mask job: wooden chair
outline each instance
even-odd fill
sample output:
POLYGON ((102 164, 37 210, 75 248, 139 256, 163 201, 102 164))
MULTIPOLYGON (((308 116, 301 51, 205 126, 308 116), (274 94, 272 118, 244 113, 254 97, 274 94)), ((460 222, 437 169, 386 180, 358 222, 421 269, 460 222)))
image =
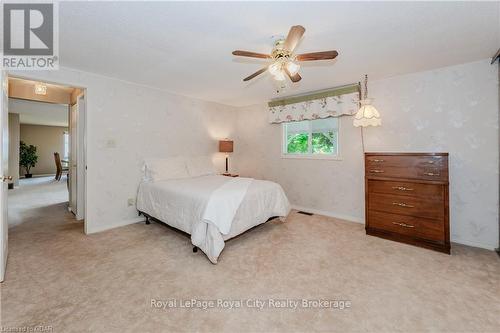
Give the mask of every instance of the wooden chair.
POLYGON ((60 156, 58 152, 54 152, 54 156, 56 167, 56 174, 55 179, 59 181, 61 178, 64 171, 68 172, 69 168, 67 167, 63 167, 61 161, 60 156))

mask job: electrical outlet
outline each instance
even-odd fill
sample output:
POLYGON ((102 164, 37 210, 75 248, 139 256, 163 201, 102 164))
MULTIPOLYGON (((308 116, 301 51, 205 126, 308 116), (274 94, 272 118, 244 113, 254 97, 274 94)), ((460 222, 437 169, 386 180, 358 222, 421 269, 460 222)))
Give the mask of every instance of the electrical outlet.
POLYGON ((128 206, 130 207, 135 205, 135 199, 133 198, 129 198, 127 202, 128 206))

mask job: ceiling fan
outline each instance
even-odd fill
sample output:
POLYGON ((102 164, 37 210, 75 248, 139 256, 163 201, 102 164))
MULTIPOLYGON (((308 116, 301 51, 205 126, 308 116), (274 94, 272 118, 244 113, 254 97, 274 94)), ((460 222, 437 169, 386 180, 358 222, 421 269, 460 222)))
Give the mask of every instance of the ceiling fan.
POLYGON ((299 54, 295 56, 294 50, 306 30, 303 26, 297 25, 291 27, 286 39, 280 39, 276 41, 270 55, 266 54, 237 50, 232 52, 233 55, 238 56, 267 59, 271 59, 272 63, 247 77, 242 81, 248 81, 265 72, 269 71, 277 81, 284 81, 287 75, 293 83, 301 80, 301 77, 298 73, 300 66, 297 62, 305 61, 328 60, 336 58, 338 54, 336 50, 299 54))

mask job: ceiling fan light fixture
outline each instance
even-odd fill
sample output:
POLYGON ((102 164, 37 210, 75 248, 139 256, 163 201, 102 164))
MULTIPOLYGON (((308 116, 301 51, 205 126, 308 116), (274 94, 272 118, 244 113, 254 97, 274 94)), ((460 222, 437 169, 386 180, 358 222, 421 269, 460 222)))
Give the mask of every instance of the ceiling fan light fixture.
POLYGON ((295 49, 302 38, 306 29, 300 25, 296 25, 291 27, 286 38, 274 36, 274 45, 269 55, 261 53, 239 50, 232 51, 232 55, 262 59, 270 59, 272 63, 250 75, 244 78, 243 81, 248 81, 267 71, 273 76, 275 80, 282 83, 288 77, 293 84, 301 81, 302 77, 299 73, 300 67, 299 62, 306 61, 329 60, 335 59, 338 55, 338 52, 334 50, 296 54, 295 49))
POLYGON ((296 75, 299 71, 300 69, 300 65, 297 65, 299 64, 292 62, 294 61, 289 61, 286 65, 286 67, 288 71, 292 76, 296 75))
POLYGON ((268 69, 270 73, 274 76, 280 75, 278 74, 282 72, 281 67, 282 67, 280 62, 275 62, 269 66, 268 69))
POLYGON ((285 74, 281 71, 279 72, 275 75, 273 75, 276 80, 279 81, 284 81, 286 78, 285 74))

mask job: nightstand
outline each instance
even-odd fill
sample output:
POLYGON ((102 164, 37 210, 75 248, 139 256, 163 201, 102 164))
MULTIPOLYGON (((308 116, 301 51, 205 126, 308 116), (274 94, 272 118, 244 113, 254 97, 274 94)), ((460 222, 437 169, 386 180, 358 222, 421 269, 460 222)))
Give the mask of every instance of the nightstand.
POLYGON ((239 177, 239 175, 237 174, 224 173, 222 174, 221 175, 229 177, 239 177))

